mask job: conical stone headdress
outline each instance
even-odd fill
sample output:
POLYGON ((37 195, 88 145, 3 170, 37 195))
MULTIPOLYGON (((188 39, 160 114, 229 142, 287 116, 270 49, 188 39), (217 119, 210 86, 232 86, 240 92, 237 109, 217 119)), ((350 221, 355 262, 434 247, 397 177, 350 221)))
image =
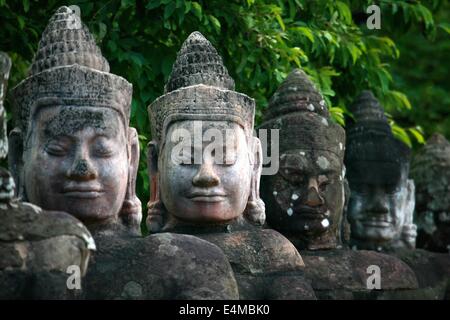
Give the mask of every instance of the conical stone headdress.
POLYGON ((279 140, 280 151, 296 149, 325 151, 332 152, 342 161, 344 156, 345 138, 345 132, 343 128, 331 121, 325 101, 307 75, 301 69, 295 69, 288 76, 276 91, 272 98, 270 99, 268 109, 263 123, 259 128, 276 129, 280 129, 280 142, 279 140))
POLYGON ((392 133, 383 109, 378 101, 371 92, 366 90, 362 92, 350 108, 356 120, 347 124, 347 145, 345 157, 345 164, 347 165, 349 178, 357 178, 375 183, 381 179, 385 182, 386 177, 390 177, 394 180, 398 177, 402 168, 408 168, 410 151, 408 147, 403 143, 395 138, 392 133), (363 162, 372 168, 361 166, 353 166, 353 163, 363 162))
POLYGON ((450 209, 450 196, 449 198, 450 176, 448 173, 450 169, 450 142, 445 139, 445 137, 436 133, 428 139, 425 146, 413 157, 411 168, 411 176, 414 180, 416 185, 417 203, 416 211, 421 211, 427 208, 436 211, 444 211, 450 209))
POLYGON ((28 77, 13 89, 12 97, 14 106, 14 114, 17 124, 24 134, 27 130, 30 118, 39 108, 51 105, 87 106, 104 107, 114 109, 122 115, 126 126, 128 125, 132 92, 132 85, 122 77, 109 73, 109 67, 108 63, 97 46, 93 37, 78 15, 68 7, 63 6, 59 8, 51 18, 43 34, 28 77))
POLYGON ((234 82, 223 63, 222 59, 209 41, 200 32, 193 32, 186 40, 178 54, 168 81, 165 87, 165 94, 149 105, 148 110, 151 122, 152 136, 157 142, 163 139, 168 124, 175 121, 192 119, 199 120, 229 120, 240 124, 251 136, 254 122, 255 104, 253 99, 244 94, 234 91, 234 82))

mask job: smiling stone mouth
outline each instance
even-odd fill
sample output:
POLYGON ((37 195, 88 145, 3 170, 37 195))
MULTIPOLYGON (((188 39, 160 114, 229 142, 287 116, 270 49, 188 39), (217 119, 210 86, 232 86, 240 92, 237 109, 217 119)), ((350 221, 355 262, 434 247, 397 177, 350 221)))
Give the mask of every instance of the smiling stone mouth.
POLYGON ((75 198, 88 199, 94 199, 99 197, 103 195, 104 192, 99 190, 88 190, 75 189, 71 190, 65 190, 62 194, 67 197, 75 198))
POLYGON ((224 201, 226 197, 224 195, 220 194, 196 194, 194 195, 188 197, 188 198, 193 201, 196 202, 212 202, 210 203, 216 202, 220 202, 224 201))

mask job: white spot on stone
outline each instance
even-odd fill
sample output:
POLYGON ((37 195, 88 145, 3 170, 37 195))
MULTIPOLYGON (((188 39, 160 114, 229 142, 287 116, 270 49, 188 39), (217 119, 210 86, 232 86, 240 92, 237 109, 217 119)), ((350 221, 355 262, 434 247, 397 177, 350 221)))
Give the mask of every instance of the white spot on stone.
POLYGON ((326 118, 323 117, 321 121, 325 126, 328 126, 328 122, 326 118))
POLYGON ((322 226, 325 228, 329 226, 329 220, 327 219, 323 219, 321 222, 322 226))
POLYGON ((339 142, 339 146, 340 150, 343 150, 343 146, 341 142, 339 142))
POLYGON ((298 195, 294 193, 293 195, 292 193, 291 199, 295 201, 296 200, 300 197, 298 195))
POLYGON ((293 211, 292 208, 288 208, 287 211, 288 216, 292 216, 293 215, 293 211))
POLYGON ((319 261, 323 262, 324 260, 325 262, 325 258, 323 257, 319 257, 319 259, 318 257, 319 261))
POLYGON ((324 169, 324 170, 329 168, 329 164, 330 164, 328 160, 328 159, 323 156, 319 156, 316 162, 318 166, 322 169, 324 169))
POLYGON ((290 203, 290 207, 293 207, 293 203, 290 203))
POLYGON ((315 110, 314 106, 311 104, 310 103, 307 107, 308 110, 313 111, 315 110))
POLYGON ((298 153, 303 156, 307 155, 304 153, 306 152, 301 151, 298 153))
POLYGON ((93 238, 90 235, 83 233, 83 238, 87 245, 87 249, 95 251, 96 249, 96 245, 93 238))
POLYGON ((382 251, 382 247, 378 246, 377 249, 377 251, 382 251))
POLYGON ((325 101, 323 100, 322 100, 318 103, 322 106, 326 105, 325 104, 325 101))
POLYGON ((326 216, 329 216, 330 215, 330 211, 328 209, 325 213, 326 216))
POLYGON ((275 196, 277 196, 277 191, 275 189, 273 192, 274 197, 275 196))
POLYGON ((309 225, 305 224, 304 226, 304 230, 309 230, 309 225))

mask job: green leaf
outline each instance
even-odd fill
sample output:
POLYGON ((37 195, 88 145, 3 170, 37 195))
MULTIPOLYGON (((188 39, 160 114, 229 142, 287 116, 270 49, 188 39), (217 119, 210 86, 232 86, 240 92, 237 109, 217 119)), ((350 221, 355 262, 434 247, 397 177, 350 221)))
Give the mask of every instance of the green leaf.
POLYGON ((146 9, 147 9, 151 10, 160 6, 161 4, 160 0, 151 0, 151 2, 150 0, 148 4, 147 2, 146 9))
POLYGON ((315 37, 314 39, 314 35, 310 28, 306 27, 295 27, 291 29, 291 30, 295 31, 308 38, 311 42, 312 43, 314 43, 315 37))
POLYGON ((29 0, 23 0, 22 4, 23 3, 24 12, 27 13, 29 11, 30 5, 29 0))
POLYGON ((201 5, 197 2, 192 2, 192 8, 194 13, 199 20, 203 19, 202 18, 202 9, 201 5))
POLYGON ((286 28, 284 23, 280 15, 279 14, 275 14, 275 17, 278 23, 282 29, 284 32, 286 28))
POLYGON ((411 140, 410 139, 405 129, 402 128, 397 125, 398 124, 393 123, 392 127, 392 131, 395 137, 402 141, 403 142, 411 148, 412 146, 411 140))
POLYGON ((209 20, 211 21, 216 30, 216 31, 220 32, 221 28, 221 26, 220 22, 217 18, 212 15, 208 15, 209 20))
POLYGON ((422 133, 416 128, 408 128, 408 130, 414 137, 419 144, 424 144, 425 142, 425 140, 422 133))
POLYGON ((175 8, 175 4, 176 3, 172 2, 170 3, 165 7, 164 12, 164 19, 167 20, 173 13, 176 7, 175 8))
POLYGON ((347 23, 351 23, 352 21, 352 15, 349 7, 344 2, 340 1, 336 1, 336 5, 340 15, 346 24, 347 23))
POLYGON ((450 23, 443 22, 439 24, 438 23, 438 27, 439 27, 449 34, 450 34, 450 23))

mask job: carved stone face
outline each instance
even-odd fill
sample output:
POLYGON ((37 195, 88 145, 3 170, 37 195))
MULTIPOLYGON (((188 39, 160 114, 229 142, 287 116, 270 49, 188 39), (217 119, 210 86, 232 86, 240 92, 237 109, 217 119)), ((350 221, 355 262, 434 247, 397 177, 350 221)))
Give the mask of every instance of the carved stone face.
POLYGON ((344 175, 342 162, 333 153, 326 151, 314 151, 298 149, 284 152, 280 157, 280 168, 276 175, 263 177, 262 195, 268 208, 267 220, 271 226, 283 233, 296 234, 313 243, 316 238, 322 236, 328 232, 332 233, 334 243, 336 236, 336 231, 339 227, 344 203, 343 175, 344 175))
POLYGON ((252 170, 249 148, 244 130, 237 124, 225 121, 179 121, 170 125, 166 134, 165 143, 162 147, 158 163, 161 198, 168 212, 178 219, 189 222, 203 223, 225 222, 236 218, 244 212, 250 193, 252 170), (180 149, 181 144, 189 141, 192 143, 183 144, 184 148, 180 149), (211 142, 217 141, 216 148, 211 142), (221 136, 211 140, 211 136, 221 136), (185 139, 181 142, 180 135, 185 139))
POLYGON ((389 175, 380 170, 380 163, 369 164, 366 162, 355 162, 352 168, 359 172, 367 171, 379 173, 379 179, 368 181, 354 177, 349 173, 348 179, 351 191, 348 209, 348 219, 351 225, 351 230, 352 238, 368 242, 382 244, 393 240, 400 237, 405 221, 405 206, 409 196, 406 167, 400 173, 397 169, 397 176, 395 176, 395 170, 389 170, 389 175))
POLYGON ((119 114, 113 110, 105 108, 56 106, 46 108, 40 111, 35 115, 24 153, 24 171, 25 191, 29 201, 38 205, 45 209, 65 211, 75 216, 85 223, 97 222, 116 217, 123 203, 126 190, 128 170, 127 142, 124 126, 119 114))

